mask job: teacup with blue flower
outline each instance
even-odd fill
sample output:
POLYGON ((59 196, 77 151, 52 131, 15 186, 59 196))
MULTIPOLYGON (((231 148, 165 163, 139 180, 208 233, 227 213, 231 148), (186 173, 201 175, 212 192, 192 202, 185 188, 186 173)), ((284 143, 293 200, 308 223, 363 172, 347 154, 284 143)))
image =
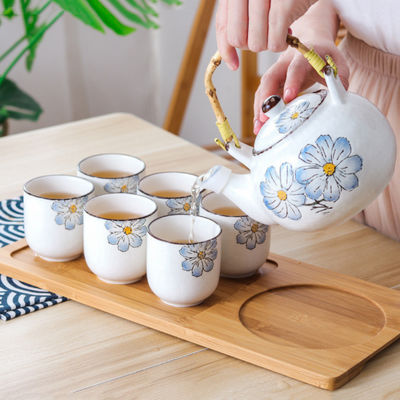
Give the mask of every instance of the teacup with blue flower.
POLYGON ((108 193, 127 193, 136 194, 137 190, 137 185, 140 179, 145 176, 145 172, 146 166, 144 162, 138 158, 130 155, 120 154, 99 154, 85 158, 78 164, 77 175, 92 182, 95 187, 95 196, 108 193))
POLYGON ((225 277, 234 278, 241 278, 253 275, 266 261, 270 247, 270 227, 266 225, 254 220, 244 213, 231 201, 221 194, 217 194, 213 192, 206 195, 202 198, 200 208, 200 215, 210 218, 222 226, 222 246, 221 275, 225 277))
POLYGON ((126 193, 115 193, 98 196, 87 202, 84 209, 84 256, 89 269, 103 281, 112 284, 130 284, 139 280, 146 274, 146 261, 147 227, 158 215, 158 210, 155 202, 142 196, 126 193))
MULTIPOLYGON (((182 172, 159 172, 143 177, 138 184, 138 193, 152 199, 157 203, 159 210, 159 216, 170 215, 189 215, 190 213, 192 201, 191 194, 192 187, 198 175, 182 172)), ((198 213, 200 197, 197 200, 196 209, 198 213)))
POLYGON ((167 215, 154 220, 148 227, 147 272, 147 280, 152 291, 166 304, 178 307, 186 307, 200 304, 216 290, 219 281, 221 260, 221 227, 210 219, 198 216, 195 220, 193 228, 194 238, 193 242, 189 242, 190 220, 190 215, 167 215))
POLYGON ((24 219, 26 240, 31 249, 40 257, 48 261, 56 261, 60 262, 72 260, 79 257, 83 251, 83 208, 88 199, 94 196, 94 187, 92 183, 78 177, 66 175, 49 175, 32 179, 24 185, 24 219))

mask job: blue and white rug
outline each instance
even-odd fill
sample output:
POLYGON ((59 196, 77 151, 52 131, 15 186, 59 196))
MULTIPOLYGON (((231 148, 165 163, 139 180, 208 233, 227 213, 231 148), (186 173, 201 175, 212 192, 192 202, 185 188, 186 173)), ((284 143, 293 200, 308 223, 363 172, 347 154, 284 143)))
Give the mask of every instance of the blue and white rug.
MULTIPOLYGON (((0 274, 0 319, 6 321, 16 317, 66 301, 66 298, 19 281, 0 274)), ((11 199, 0 201, 0 248, 18 240, 24 238, 24 226, 23 217, 24 213, 23 196, 11 199)))

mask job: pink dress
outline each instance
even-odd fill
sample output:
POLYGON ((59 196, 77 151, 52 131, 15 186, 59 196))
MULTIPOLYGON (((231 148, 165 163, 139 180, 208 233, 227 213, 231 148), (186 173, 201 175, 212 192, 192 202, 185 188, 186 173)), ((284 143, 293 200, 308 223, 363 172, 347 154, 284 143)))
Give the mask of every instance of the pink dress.
MULTIPOLYGON (((398 154, 400 150, 400 18, 396 8, 398 9, 398 1, 390 0, 384 2, 336 0, 331 0, 338 14, 348 31, 347 35, 340 45, 340 49, 345 55, 350 71, 350 82, 349 91, 357 93, 373 102, 387 117, 395 133, 398 146, 398 154), (358 15, 350 8, 359 6, 365 15, 358 15), (393 25, 393 29, 387 28, 393 25)), ((355 219, 400 242, 400 156, 398 155, 394 176, 388 186, 379 197, 355 218, 355 219)), ((384 158, 384 153, 377 156, 384 158)))

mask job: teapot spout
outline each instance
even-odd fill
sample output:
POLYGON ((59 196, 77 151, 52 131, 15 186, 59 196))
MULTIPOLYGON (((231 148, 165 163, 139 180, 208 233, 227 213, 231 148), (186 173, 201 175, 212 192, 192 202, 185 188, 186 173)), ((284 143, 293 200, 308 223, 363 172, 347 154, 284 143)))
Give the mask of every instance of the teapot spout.
POLYGON ((210 175, 205 179, 200 181, 200 186, 205 189, 211 190, 216 193, 220 193, 229 199, 234 203, 247 215, 256 221, 268 225, 276 224, 268 215, 258 202, 254 195, 254 191, 250 174, 245 174, 241 175, 233 173, 229 168, 219 165, 212 168, 213 169, 203 176, 210 175))

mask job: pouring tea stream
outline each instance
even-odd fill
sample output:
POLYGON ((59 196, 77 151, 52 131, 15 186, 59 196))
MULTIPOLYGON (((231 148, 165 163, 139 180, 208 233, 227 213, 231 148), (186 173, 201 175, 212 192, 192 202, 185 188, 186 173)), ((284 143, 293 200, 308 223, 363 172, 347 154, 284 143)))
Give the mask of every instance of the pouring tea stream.
POLYGON ((221 108, 211 78, 215 70, 222 61, 218 52, 213 56, 207 69, 205 78, 206 92, 211 102, 224 143, 215 140, 225 150, 249 169, 251 173, 240 175, 223 166, 215 166, 202 177, 201 187, 224 195, 234 202, 242 211, 254 219, 268 225, 279 224, 291 230, 313 231, 343 223, 353 217, 375 199, 385 188, 393 175, 396 156, 396 143, 393 131, 385 116, 369 101, 358 95, 346 91, 337 75, 336 67, 330 56, 326 57, 328 66, 313 50, 309 50, 295 38, 290 36, 291 44, 300 49, 304 55, 325 79, 328 88, 301 95, 286 105, 278 95, 271 96, 263 103, 263 111, 269 118, 258 134, 253 148, 237 140, 221 108))

